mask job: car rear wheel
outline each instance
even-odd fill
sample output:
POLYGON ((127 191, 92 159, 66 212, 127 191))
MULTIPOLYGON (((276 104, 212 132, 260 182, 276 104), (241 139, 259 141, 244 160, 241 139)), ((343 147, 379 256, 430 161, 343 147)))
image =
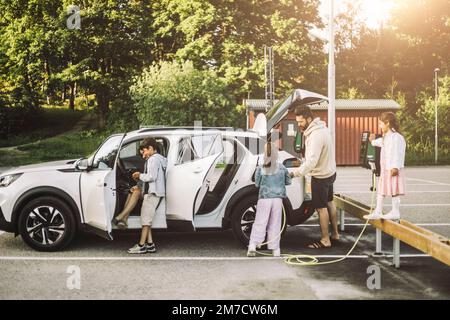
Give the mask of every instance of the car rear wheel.
MULTIPOLYGON (((233 212, 231 224, 233 233, 239 242, 241 242, 243 246, 248 246, 251 232, 253 224, 255 220, 256 214, 256 209, 258 198, 254 196, 250 196, 241 200, 233 212)), ((285 225, 281 235, 282 236, 285 231, 287 227, 284 222, 285 216, 283 215, 282 225, 285 225)))
POLYGON ((66 247, 73 239, 76 233, 76 222, 71 210, 66 203, 57 198, 51 197, 40 197, 32 200, 22 209, 19 220, 19 232, 24 242, 32 248, 38 251, 58 251, 66 247))

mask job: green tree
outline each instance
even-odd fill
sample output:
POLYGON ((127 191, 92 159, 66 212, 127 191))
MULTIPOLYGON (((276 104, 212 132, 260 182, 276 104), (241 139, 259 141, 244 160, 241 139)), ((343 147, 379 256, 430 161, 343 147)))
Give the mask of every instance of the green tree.
POLYGON ((277 94, 284 94, 286 90, 295 87, 307 87, 313 90, 323 90, 325 86, 325 55, 322 50, 323 43, 319 40, 308 37, 310 28, 323 26, 318 14, 319 0, 290 0, 276 1, 254 0, 159 0, 153 2, 153 9, 156 55, 160 59, 183 61, 191 60, 197 69, 210 68, 217 71, 224 79, 238 99, 245 98, 250 95, 257 97, 263 96, 264 88, 264 76, 263 49, 264 45, 272 46, 275 51, 275 73, 277 94))
MULTIPOLYGON (((415 117, 410 118, 406 133, 406 137, 410 144, 413 151, 419 153, 433 153, 434 147, 435 121, 435 97, 428 94, 428 90, 423 90, 419 96, 419 102, 421 106, 416 113, 415 117)), ((439 147, 442 153, 449 156, 450 146, 450 126, 448 125, 450 122, 450 76, 447 76, 440 79, 439 84, 439 92, 437 104, 438 120, 439 147)))

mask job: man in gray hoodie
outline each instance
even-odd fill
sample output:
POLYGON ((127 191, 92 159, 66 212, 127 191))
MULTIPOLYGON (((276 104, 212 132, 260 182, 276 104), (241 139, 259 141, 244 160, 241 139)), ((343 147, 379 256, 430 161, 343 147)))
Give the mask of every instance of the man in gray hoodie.
POLYGON ((156 252, 156 248, 152 238, 151 225, 157 209, 165 195, 165 171, 167 167, 167 159, 158 153, 158 142, 153 138, 145 138, 140 145, 140 151, 143 157, 146 161, 144 173, 135 172, 132 177, 137 180, 139 179, 143 184, 143 202, 141 212, 141 221, 142 229, 139 243, 128 250, 128 253, 133 254, 153 253, 156 252))
POLYGON ((336 178, 336 166, 333 141, 325 122, 321 121, 320 118, 315 118, 310 108, 306 106, 298 106, 296 109, 296 119, 305 136, 305 161, 296 172, 290 174, 293 176, 303 176, 310 174, 311 180, 312 206, 319 212, 319 222, 321 227, 322 237, 319 241, 313 243, 307 247, 318 249, 331 247, 332 243, 339 240, 336 208, 333 199, 333 184, 336 178), (332 233, 330 239, 329 230, 329 225, 331 219, 332 233))

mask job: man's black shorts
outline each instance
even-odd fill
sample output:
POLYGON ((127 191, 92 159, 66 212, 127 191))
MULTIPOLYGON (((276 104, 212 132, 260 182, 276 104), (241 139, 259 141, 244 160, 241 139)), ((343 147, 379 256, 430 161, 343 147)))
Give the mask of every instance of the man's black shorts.
POLYGON ((333 189, 333 184, 336 179, 336 173, 331 176, 331 177, 320 179, 313 177, 311 179, 312 207, 315 209, 327 208, 327 203, 333 201, 334 194, 333 189))

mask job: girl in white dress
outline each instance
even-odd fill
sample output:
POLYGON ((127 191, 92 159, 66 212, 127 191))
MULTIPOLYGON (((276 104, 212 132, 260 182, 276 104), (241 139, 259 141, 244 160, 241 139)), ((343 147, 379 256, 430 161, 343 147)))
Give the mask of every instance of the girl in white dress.
POLYGON ((374 147, 381 147, 380 162, 380 177, 377 186, 377 204, 373 213, 369 215, 364 216, 365 219, 383 219, 396 220, 400 219, 400 196, 405 195, 405 180, 404 165, 406 145, 404 137, 398 132, 399 128, 397 119, 394 113, 390 112, 384 112, 379 118, 379 126, 383 133, 383 137, 375 140, 375 135, 372 133, 369 139, 374 147), (384 197, 392 197, 392 209, 388 214, 383 214, 382 210, 384 197))

